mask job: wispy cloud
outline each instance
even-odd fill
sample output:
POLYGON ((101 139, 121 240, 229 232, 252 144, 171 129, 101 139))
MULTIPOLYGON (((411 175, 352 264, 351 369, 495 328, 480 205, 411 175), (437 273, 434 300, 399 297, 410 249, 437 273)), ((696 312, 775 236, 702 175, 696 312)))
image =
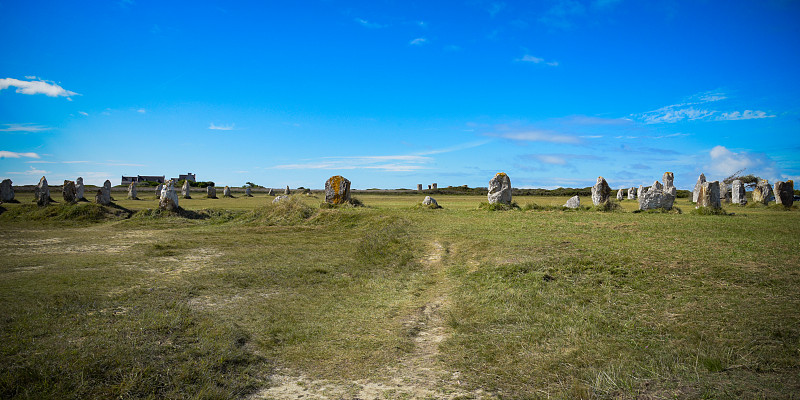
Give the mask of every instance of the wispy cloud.
POLYGON ((337 170, 370 169, 374 169, 392 172, 407 172, 420 170, 429 168, 424 165, 433 161, 433 158, 416 155, 389 155, 387 156, 364 156, 342 157, 326 157, 313 162, 292 164, 279 165, 270 167, 274 169, 314 169, 337 170))
POLYGON ((536 64, 542 64, 554 67, 559 65, 558 61, 546 61, 545 59, 527 54, 522 57, 514 60, 520 62, 536 64))
POLYGON ((208 128, 208 129, 215 130, 229 131, 235 129, 235 124, 225 125, 216 125, 212 122, 208 128))
POLYGON ((737 111, 725 113, 723 113, 715 119, 719 121, 725 121, 744 120, 753 119, 770 118, 777 117, 774 115, 770 115, 763 111, 746 110, 742 112, 737 111))
MULTIPOLYGON (((69 100, 71 100, 70 96, 76 96, 81 94, 72 91, 66 90, 57 84, 53 82, 39 79, 27 81, 11 78, 0 79, 0 90, 3 90, 13 86, 17 88, 16 93, 32 95, 37 94, 43 94, 50 97, 65 97, 69 100)), ((28 77, 32 79, 37 77, 28 77)))
POLYGON ((44 175, 50 173, 50 171, 43 170, 37 169, 33 166, 30 166, 30 169, 22 172, 8 172, 8 174, 21 175, 44 175))
POLYGON ((427 44, 428 42, 427 38, 421 37, 420 38, 416 38, 410 41, 409 44, 410 45, 414 45, 414 46, 427 44))
POLYGON ((0 159, 7 158, 20 158, 24 157, 29 158, 34 158, 39 159, 40 155, 36 153, 32 152, 18 153, 19 152, 5 151, 0 151, 0 159))
POLYGON ((141 109, 137 109, 136 112, 143 114, 147 113, 145 112, 147 111, 143 108, 139 108, 141 109))
POLYGON ((0 128, 0 132, 36 132, 45 131, 53 129, 53 128, 35 124, 27 123, 21 124, 0 124, 6 127, 0 128))
POLYGON ((522 155, 521 158, 531 160, 537 161, 541 163, 560 166, 567 166, 571 160, 601 160, 605 158, 593 155, 577 154, 562 154, 532 154, 522 155))
POLYGON ((729 98, 725 93, 718 90, 703 92, 688 97, 684 102, 667 106, 640 114, 635 114, 631 116, 646 124, 671 123, 675 123, 685 121, 728 121, 752 119, 771 118, 776 116, 760 110, 747 110, 741 111, 723 112, 713 109, 711 104, 725 100, 729 98))
POLYGON ((446 153, 472 148, 484 145, 491 142, 491 140, 483 140, 481 141, 477 141, 465 143, 441 149, 431 150, 416 153, 416 155, 422 156, 446 153))
POLYGON ((373 22, 368 21, 364 19, 359 18, 355 18, 354 21, 358 23, 360 25, 364 27, 374 29, 387 27, 388 25, 381 24, 373 22))
POLYGON ((77 112, 81 115, 85 116, 89 116, 89 115, 88 113, 83 111, 82 111, 77 112))
POLYGON ((580 139, 576 136, 566 135, 554 131, 546 130, 527 130, 523 131, 502 132, 494 133, 489 133, 490 136, 494 136, 517 141, 544 142, 567 144, 575 144, 580 143, 580 139))

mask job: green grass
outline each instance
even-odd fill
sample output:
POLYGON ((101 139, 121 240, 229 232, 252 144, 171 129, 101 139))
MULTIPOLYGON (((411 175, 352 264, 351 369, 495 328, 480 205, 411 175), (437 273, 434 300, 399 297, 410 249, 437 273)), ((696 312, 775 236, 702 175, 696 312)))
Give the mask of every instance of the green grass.
MULTIPOLYGON (((445 391, 456 387, 475 398, 486 392, 502 398, 796 398, 800 390, 800 246, 800 214, 793 208, 724 206, 727 216, 636 211, 636 201, 614 202, 613 210, 563 210, 567 197, 516 196, 521 208, 497 213, 478 208, 485 196, 436 195, 442 210, 413 209, 425 196, 358 195, 365 207, 320 208, 320 197, 300 195, 274 205, 268 196, 180 200, 184 213, 158 212, 156 200, 117 200, 112 208, 85 203, 38 208, 22 193, 19 204, 4 204, 0 217, 0 371, 0 398, 245 398, 275 383, 270 376, 285 368, 309 377, 352 386, 356 382, 386 382, 393 368, 420 353, 417 341, 426 328, 420 313, 435 297, 444 299, 441 311, 444 336, 433 359, 435 368, 459 379, 430 382, 445 391), (443 249, 437 268, 427 261, 434 242, 443 249)), ((676 207, 694 210, 688 199, 678 199, 676 207)))

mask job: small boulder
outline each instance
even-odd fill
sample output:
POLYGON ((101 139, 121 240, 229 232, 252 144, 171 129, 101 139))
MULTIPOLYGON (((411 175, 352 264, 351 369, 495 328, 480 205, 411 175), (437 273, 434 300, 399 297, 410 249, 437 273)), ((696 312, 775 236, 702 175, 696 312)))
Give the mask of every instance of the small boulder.
POLYGON ((745 187, 741 180, 734 180, 731 185, 731 192, 732 198, 731 203, 741 205, 746 205, 747 201, 745 187))
POLYGON ((785 182, 781 181, 777 181, 774 185, 774 195, 776 204, 780 204, 786 207, 791 207, 793 204, 794 198, 794 194, 793 181, 789 180, 785 182))
POLYGON ((0 202, 5 202, 5 203, 14 201, 15 196, 11 179, 4 179, 0 185, 0 202))
POLYGON ((592 201, 594 205, 598 205, 608 202, 611 190, 605 179, 602 176, 598 177, 595 185, 591 189, 591 193, 592 201))
POLYGON ((325 184, 325 202, 329 204, 342 204, 350 201, 350 190, 351 182, 347 179, 339 175, 329 177, 325 184))
POLYGON ((207 198, 217 199, 216 192, 216 188, 214 185, 210 185, 206 187, 207 191, 207 198))
POLYGON ((62 189, 62 197, 66 203, 75 203, 79 200, 76 196, 76 191, 75 182, 67 180, 65 180, 62 189))
POLYGON ((84 182, 82 177, 78 177, 76 180, 75 189, 76 195, 76 199, 80 201, 81 200, 85 200, 85 189, 84 182))
POLYGON ((439 207, 438 203, 435 199, 430 196, 426 196, 422 202, 423 205, 430 206, 439 207))
POLYGON ((579 196, 576 195, 568 199, 566 203, 565 202, 564 207, 572 209, 576 209, 580 207, 580 200, 579 196))
POLYGON ((488 190, 488 200, 489 204, 495 204, 497 203, 510 205, 512 201, 512 189, 510 179, 508 175, 502 172, 499 172, 490 180, 488 190))
POLYGON ((51 201, 50 195, 49 188, 46 178, 43 176, 36 187, 34 192, 37 205, 42 206, 47 206, 51 201))
POLYGON ((274 204, 278 203, 282 201, 288 200, 290 197, 287 195, 281 195, 277 196, 273 199, 272 204, 274 204))
POLYGON ((709 182, 707 181, 702 184, 698 197, 696 208, 705 207, 710 208, 717 209, 721 208, 720 194, 719 189, 719 181, 713 181, 709 182))
POLYGON ((773 194, 772 189, 767 180, 760 180, 754 189, 752 193, 752 198, 755 203, 768 204, 773 194))

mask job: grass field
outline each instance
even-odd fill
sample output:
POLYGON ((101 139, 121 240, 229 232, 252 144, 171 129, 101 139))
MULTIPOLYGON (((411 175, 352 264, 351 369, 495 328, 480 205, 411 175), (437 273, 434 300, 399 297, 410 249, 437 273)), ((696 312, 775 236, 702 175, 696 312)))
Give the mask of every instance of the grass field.
POLYGON ((31 204, 32 195, 21 193, 20 204, 0 205, 0 398, 39 399, 92 398, 405 399, 558 398, 569 399, 800 398, 800 212, 795 208, 725 206, 729 215, 696 215, 686 198, 675 203, 684 213, 634 213, 636 201, 623 200, 620 211, 565 211, 525 205, 561 206, 567 197, 514 197, 523 210, 501 211, 478 210, 484 196, 436 196, 442 210, 414 208, 423 196, 358 195, 366 207, 320 208, 321 196, 298 196, 274 207, 267 196, 183 200, 184 216, 154 212, 158 202, 147 192, 140 200, 117 200, 114 207, 57 204, 41 209, 31 204))

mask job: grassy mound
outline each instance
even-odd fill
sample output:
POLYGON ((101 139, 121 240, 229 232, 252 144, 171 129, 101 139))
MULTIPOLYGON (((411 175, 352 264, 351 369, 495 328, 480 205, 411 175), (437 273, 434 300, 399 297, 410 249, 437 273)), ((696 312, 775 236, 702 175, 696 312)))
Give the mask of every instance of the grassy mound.
POLYGON ((60 203, 51 205, 44 207, 40 207, 34 204, 28 204, 10 208, 7 211, 0 214, 0 220, 13 221, 68 221, 85 223, 88 222, 101 222, 111 220, 116 220, 129 218, 133 213, 131 210, 115 205, 104 206, 93 203, 80 203, 74 204, 60 203))

